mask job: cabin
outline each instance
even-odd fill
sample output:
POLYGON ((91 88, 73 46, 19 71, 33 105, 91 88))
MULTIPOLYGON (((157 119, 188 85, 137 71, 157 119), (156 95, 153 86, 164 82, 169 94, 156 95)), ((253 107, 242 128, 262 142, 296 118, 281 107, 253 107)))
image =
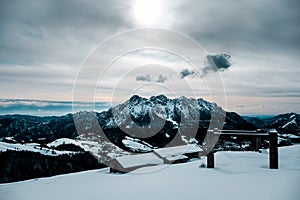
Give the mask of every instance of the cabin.
POLYGON ((130 172, 139 168, 144 167, 153 166, 163 164, 163 160, 155 155, 153 152, 149 152, 151 153, 146 153, 134 155, 130 155, 118 157, 111 159, 109 163, 110 169, 110 173, 125 173, 130 172))
POLYGON ((198 146, 194 145, 183 145, 181 146, 177 146, 173 147, 163 148, 154 149, 153 152, 140 154, 117 157, 110 160, 109 164, 111 173, 125 173, 130 172, 139 168, 164 164, 169 164, 182 163, 187 162, 190 158, 194 158, 198 157, 199 153, 202 149, 198 146))

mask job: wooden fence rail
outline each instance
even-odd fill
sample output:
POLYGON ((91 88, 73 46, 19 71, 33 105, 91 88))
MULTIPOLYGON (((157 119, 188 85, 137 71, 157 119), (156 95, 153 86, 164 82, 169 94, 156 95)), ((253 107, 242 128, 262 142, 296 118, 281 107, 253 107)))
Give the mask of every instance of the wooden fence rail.
MULTIPOLYGON (((258 151, 261 147, 261 142, 263 137, 267 137, 269 141, 269 168, 272 169, 277 169, 279 168, 278 163, 278 147, 277 143, 278 133, 275 131, 263 132, 260 130, 253 131, 237 130, 221 130, 216 129, 212 130, 208 130, 207 133, 208 134, 206 138, 213 138, 217 136, 224 135, 235 136, 239 137, 240 136, 250 136, 255 138, 255 143, 254 147, 255 151, 258 151)), ((207 155, 207 168, 214 168, 215 164, 214 159, 214 155, 213 148, 212 146, 210 151, 207 155)))

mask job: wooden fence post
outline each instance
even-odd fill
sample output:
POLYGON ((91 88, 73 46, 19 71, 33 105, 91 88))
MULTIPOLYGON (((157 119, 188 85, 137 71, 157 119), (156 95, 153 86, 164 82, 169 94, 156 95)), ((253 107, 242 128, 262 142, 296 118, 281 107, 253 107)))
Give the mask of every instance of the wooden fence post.
POLYGON ((278 144, 277 138, 278 140, 278 135, 276 131, 270 131, 269 134, 269 165, 270 169, 278 169, 278 144))
POLYGON ((213 150, 209 152, 207 156, 207 168, 214 168, 214 154, 213 150))
POLYGON ((213 129, 215 130, 209 130, 207 131, 206 140, 206 146, 205 148, 207 152, 207 168, 214 168, 214 147, 217 140, 216 140, 217 138, 215 134, 214 136, 214 132, 219 130, 217 129, 213 129))
POLYGON ((260 147, 261 149, 261 142, 262 144, 261 140, 262 141, 260 136, 256 136, 255 139, 255 144, 254 149, 255 151, 259 151, 260 147))

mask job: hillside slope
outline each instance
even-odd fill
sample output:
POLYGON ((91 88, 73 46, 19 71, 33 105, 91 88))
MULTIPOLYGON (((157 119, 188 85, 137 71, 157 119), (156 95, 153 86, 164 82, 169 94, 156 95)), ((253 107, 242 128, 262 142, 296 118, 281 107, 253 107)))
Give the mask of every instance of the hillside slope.
POLYGON ((97 170, 46 178, 30 180, 16 183, 6 184, 0 184, 0 193, 1 199, 8 200, 14 200, 18 199, 27 200, 61 200, 70 199, 74 200, 91 199, 104 199, 117 200, 122 198, 126 200, 137 199, 149 200, 158 199, 171 199, 175 200, 192 199, 204 199, 257 200, 280 200, 284 199, 293 200, 299 200, 300 192, 298 188, 300 180, 300 146, 279 147, 280 163, 280 170, 272 170, 268 169, 268 153, 242 152, 220 152, 216 153, 216 169, 198 168, 205 161, 199 160, 183 164, 171 165, 143 168, 128 174, 118 175, 108 173, 108 169, 97 170))

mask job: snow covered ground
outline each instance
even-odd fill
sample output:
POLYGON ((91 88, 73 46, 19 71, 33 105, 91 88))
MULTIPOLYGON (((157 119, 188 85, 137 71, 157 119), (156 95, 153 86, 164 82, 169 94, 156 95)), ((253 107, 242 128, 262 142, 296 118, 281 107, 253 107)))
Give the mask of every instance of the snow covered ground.
POLYGON ((40 146, 40 144, 34 143, 16 144, 7 143, 3 142, 0 142, 0 152, 3 151, 9 150, 20 151, 26 151, 37 152, 43 154, 43 155, 56 156, 63 154, 72 154, 75 152, 69 151, 60 151, 43 147, 40 146))
POLYGON ((268 155, 266 151, 262 153, 250 152, 220 152, 216 153, 216 169, 210 169, 199 167, 204 160, 196 160, 188 163, 172 165, 163 165, 152 167, 142 168, 131 173, 122 175, 116 174, 109 174, 107 169, 96 170, 47 178, 43 178, 8 184, 0 184, 0 194, 1 200, 61 200, 70 199, 75 200, 92 199, 105 199, 109 200, 120 199, 140 199, 144 200, 163 199, 181 200, 186 199, 203 199, 258 200, 298 200, 300 196, 300 145, 295 146, 283 147, 279 149, 280 163, 280 170, 272 170, 268 169, 268 155))

